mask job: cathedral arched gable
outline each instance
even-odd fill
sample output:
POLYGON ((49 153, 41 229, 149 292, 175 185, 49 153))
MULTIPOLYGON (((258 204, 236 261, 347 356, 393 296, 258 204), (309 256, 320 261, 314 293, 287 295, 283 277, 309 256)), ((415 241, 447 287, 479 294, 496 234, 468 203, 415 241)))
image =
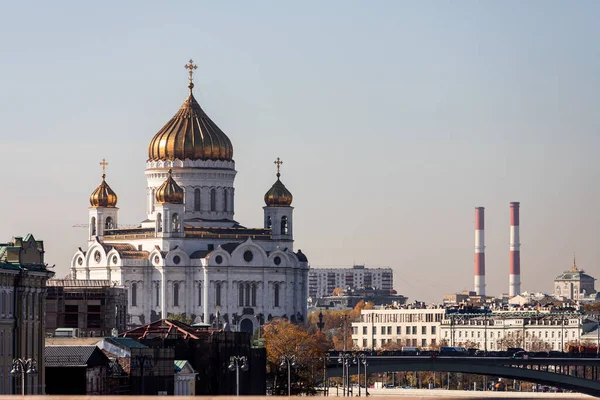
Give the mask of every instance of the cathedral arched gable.
POLYGON ((223 266, 227 266, 232 265, 232 256, 226 251, 219 246, 218 248, 214 250, 206 256, 207 261, 209 266, 216 266, 214 267, 223 266), (221 264, 217 263, 217 256, 222 256, 222 260, 221 264))
POLYGON ((295 265, 295 260, 291 259, 290 258, 289 254, 283 251, 279 247, 269 253, 268 258, 268 265, 274 267, 280 267, 291 266, 295 265), (279 257, 281 261, 278 265, 275 261, 276 257, 279 257))
POLYGON ((161 252, 157 247, 150 252, 148 259, 151 264, 151 265, 158 266, 163 266, 165 265, 165 261, 161 252))
POLYGON ((190 266, 190 258, 188 254, 180 248, 178 247, 170 251, 169 251, 165 257, 165 264, 171 266, 190 266), (175 263, 175 256, 179 257, 179 262, 175 263))
POLYGON ((76 268, 77 267, 81 267, 86 266, 88 265, 86 257, 86 254, 80 247, 77 252, 74 255, 71 262, 71 266, 76 268), (81 265, 80 266, 78 261, 81 257, 82 261, 81 265))
POLYGON ((107 265, 115 266, 120 265, 122 265, 122 260, 120 255, 118 251, 114 248, 107 253, 107 265), (114 257, 116 257, 116 262, 113 262, 114 257))
POLYGON ((90 246, 87 252, 85 261, 87 266, 94 265, 106 265, 107 261, 107 255, 105 250, 103 246, 98 242, 97 242, 90 246), (98 260, 96 258, 96 254, 99 254, 100 256, 98 260))
POLYGON ((249 238, 237 247, 232 253, 232 261, 235 265, 242 266, 246 265, 255 266, 264 266, 267 262, 268 256, 264 249, 259 245, 254 242, 249 238), (252 254, 250 262, 248 260, 249 257, 245 256, 248 251, 252 254))

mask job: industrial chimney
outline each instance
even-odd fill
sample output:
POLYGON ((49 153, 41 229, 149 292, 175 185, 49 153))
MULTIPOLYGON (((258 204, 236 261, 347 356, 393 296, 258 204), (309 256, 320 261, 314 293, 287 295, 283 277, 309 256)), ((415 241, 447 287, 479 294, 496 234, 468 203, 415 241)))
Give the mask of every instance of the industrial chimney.
POLYGON ((474 290, 477 295, 485 296, 485 248, 484 225, 484 207, 475 207, 475 242, 474 265, 474 290))
POLYGON ((519 212, 520 202, 510 202, 510 219, 511 223, 510 230, 510 264, 509 287, 509 297, 513 297, 521 293, 520 283, 520 256, 519 223, 519 212))

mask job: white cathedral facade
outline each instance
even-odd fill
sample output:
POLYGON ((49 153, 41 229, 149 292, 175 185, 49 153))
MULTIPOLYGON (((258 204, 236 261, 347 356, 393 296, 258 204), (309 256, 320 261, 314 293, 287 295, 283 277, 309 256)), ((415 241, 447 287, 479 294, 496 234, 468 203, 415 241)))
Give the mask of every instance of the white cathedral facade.
POLYGON ((90 197, 88 249, 78 249, 72 258, 71 274, 74 279, 104 279, 126 287, 129 294, 128 312, 131 326, 149 323, 172 314, 182 314, 194 321, 221 328, 227 324, 234 330, 251 332, 272 318, 285 317, 294 322, 306 321, 308 289, 308 259, 300 250, 294 252, 292 196, 280 180, 279 164, 277 159, 277 180, 265 195, 264 228, 246 228, 234 220, 235 198, 234 181, 236 174, 232 142, 204 112, 193 96, 192 72, 195 67, 191 62, 187 67, 190 71, 189 95, 177 113, 152 139, 149 146, 145 173, 147 184, 145 208, 148 217, 136 228, 120 228, 116 194, 106 182, 104 173, 100 184, 90 197))

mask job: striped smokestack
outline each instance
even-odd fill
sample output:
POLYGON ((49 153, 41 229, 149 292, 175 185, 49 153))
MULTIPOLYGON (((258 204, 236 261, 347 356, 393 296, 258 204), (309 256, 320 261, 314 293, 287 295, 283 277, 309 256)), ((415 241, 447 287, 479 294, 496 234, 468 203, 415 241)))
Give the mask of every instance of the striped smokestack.
POLYGON ((484 207, 475 207, 475 242, 474 265, 474 289, 476 294, 483 296, 485 295, 485 249, 484 226, 484 207))
POLYGON ((520 202, 510 202, 510 219, 511 223, 510 230, 510 264, 509 287, 509 297, 513 297, 521 293, 520 283, 520 259, 519 212, 520 202))

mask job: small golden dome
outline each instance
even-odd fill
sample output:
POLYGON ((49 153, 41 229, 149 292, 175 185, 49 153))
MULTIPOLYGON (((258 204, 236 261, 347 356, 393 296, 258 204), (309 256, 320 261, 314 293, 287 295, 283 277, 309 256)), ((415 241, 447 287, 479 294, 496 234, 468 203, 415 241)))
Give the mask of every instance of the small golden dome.
POLYGON ((290 206, 293 200, 293 197, 291 193, 280 180, 279 166, 282 162, 277 158, 276 164, 278 165, 277 180, 265 195, 264 200, 267 206, 290 206))
POLYGON ((117 196, 116 194, 105 181, 105 174, 103 174, 101 183, 93 192, 90 196, 90 203, 92 207, 105 207, 112 208, 116 207, 117 201, 117 196))
POLYGON ((172 171, 173 170, 169 169, 167 179, 163 183, 156 191, 155 195, 157 203, 162 204, 168 203, 175 204, 183 204, 184 198, 184 191, 175 181, 172 177, 172 171))
POLYGON ((192 93, 193 83, 189 82, 190 94, 176 114, 152 139, 148 149, 148 158, 153 161, 164 160, 225 160, 230 161, 233 157, 233 147, 231 141, 226 135, 206 114, 198 104, 192 93))

